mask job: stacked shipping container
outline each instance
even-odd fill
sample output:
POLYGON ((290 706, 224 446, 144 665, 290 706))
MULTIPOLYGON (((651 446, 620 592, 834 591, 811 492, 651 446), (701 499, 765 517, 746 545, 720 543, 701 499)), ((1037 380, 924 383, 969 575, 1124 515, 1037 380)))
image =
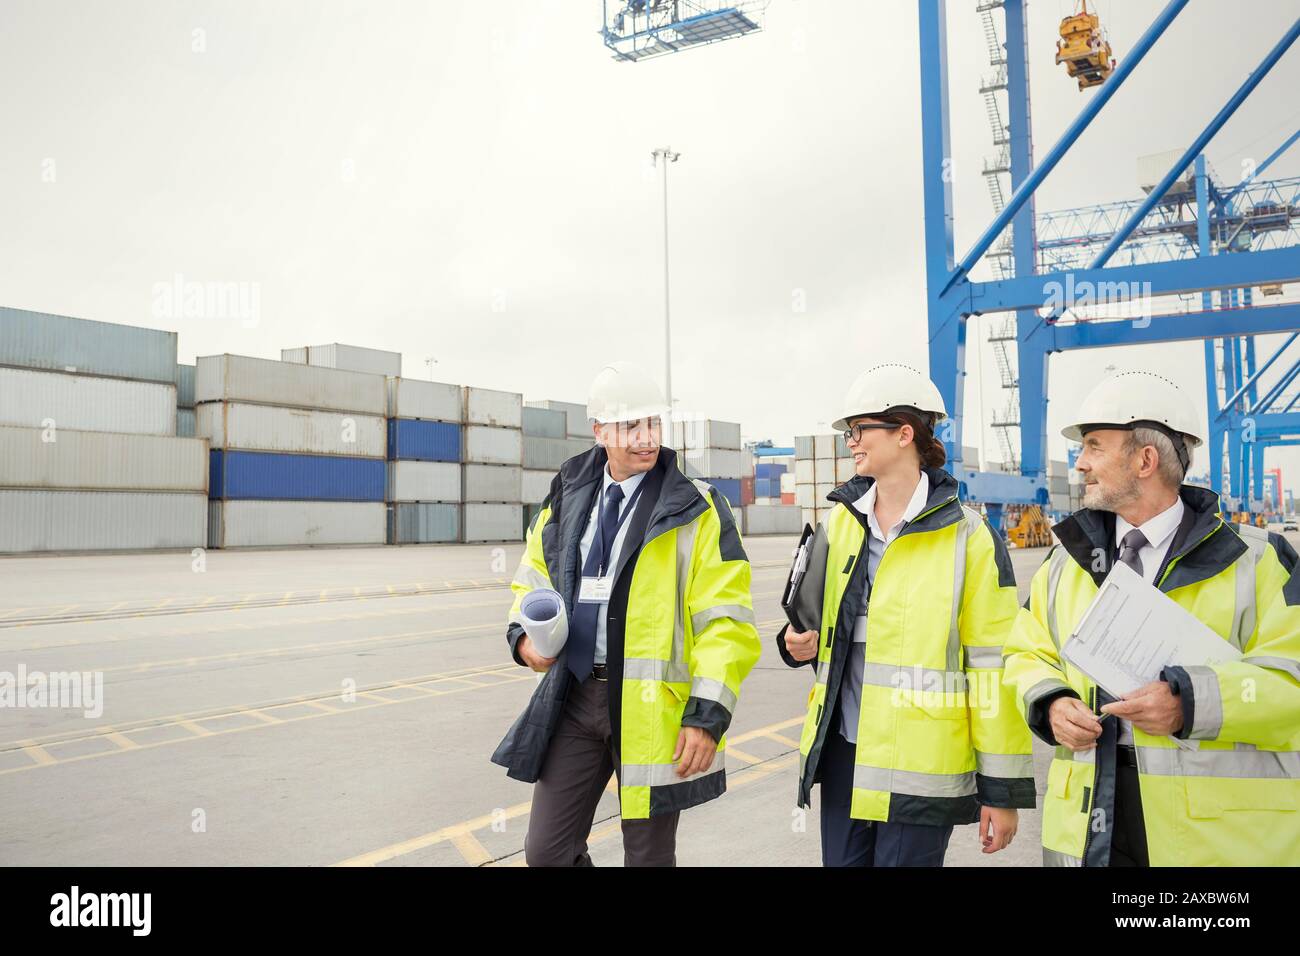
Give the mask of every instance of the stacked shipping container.
POLYGON ((741 424, 703 419, 689 419, 674 422, 674 443, 682 469, 688 477, 703 479, 716 488, 736 510, 742 505, 742 478, 749 477, 753 458, 741 449, 741 424))
POLYGON ((802 512, 803 522, 814 526, 824 518, 832 506, 825 498, 838 485, 850 480, 855 474, 853 460, 841 435, 815 435, 795 437, 795 502, 802 512))
POLYGON ((462 392, 460 386, 393 377, 387 380, 388 396, 388 542, 392 544, 457 542, 461 539, 462 499, 462 392))
POLYGON ((516 541, 521 540, 523 525, 522 486, 522 394, 465 386, 462 407, 464 424, 462 448, 463 472, 463 492, 462 541, 469 542, 516 541))
POLYGON ((6 308, 0 310, 0 552, 115 550, 199 547, 205 538, 207 480, 204 442, 175 437, 177 408, 176 334, 6 308))
POLYGON ((385 541, 386 426, 387 397, 384 376, 230 355, 199 357, 195 377, 196 433, 210 442, 209 513, 209 547, 381 544, 385 541))

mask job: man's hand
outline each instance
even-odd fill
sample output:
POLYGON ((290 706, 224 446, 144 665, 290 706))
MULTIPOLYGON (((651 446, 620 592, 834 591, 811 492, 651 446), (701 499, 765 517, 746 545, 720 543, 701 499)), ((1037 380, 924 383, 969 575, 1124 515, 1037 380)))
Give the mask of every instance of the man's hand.
POLYGON ((792 628, 787 628, 784 640, 788 652, 795 660, 804 661, 809 660, 816 656, 818 649, 818 631, 795 632, 792 628))
POLYGON ((1102 712, 1131 721, 1135 727, 1148 734, 1159 736, 1170 735, 1183 727, 1183 715, 1180 701, 1171 691, 1167 682, 1157 680, 1144 685, 1122 699, 1105 705, 1101 708, 1102 712))
POLYGON ((524 633, 516 644, 516 649, 520 658, 533 670, 539 672, 547 672, 558 658, 546 658, 536 652, 528 635, 524 633))
POLYGON ((1100 722, 1095 714, 1078 698, 1061 697, 1053 701, 1049 709, 1049 719, 1053 735, 1058 742, 1075 752, 1093 749, 1102 731, 1100 722))
POLYGON ((701 728, 687 726, 681 728, 673 756, 673 762, 677 764, 676 774, 682 778, 708 770, 717 754, 717 742, 708 732, 701 728))
POLYGON ((982 852, 986 854, 995 853, 1006 848, 1012 841, 1018 829, 1018 812, 1014 809, 1006 809, 981 806, 979 826, 978 830, 983 847, 982 852))

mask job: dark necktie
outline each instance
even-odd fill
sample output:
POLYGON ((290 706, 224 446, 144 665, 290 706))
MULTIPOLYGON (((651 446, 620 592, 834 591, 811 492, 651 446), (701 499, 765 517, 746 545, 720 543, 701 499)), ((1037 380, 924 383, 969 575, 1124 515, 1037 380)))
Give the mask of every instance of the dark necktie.
MULTIPOLYGON (((569 626, 567 661, 568 668, 580 682, 589 677, 593 669, 599 611, 602 605, 597 603, 585 603, 578 601, 569 626)), ((581 572, 584 577, 594 577, 602 572, 606 575, 611 573, 609 558, 618 529, 619 507, 624 495, 619 483, 612 483, 607 490, 597 532, 594 536, 581 572)))
POLYGON ((1139 529, 1132 529, 1124 537, 1121 542, 1121 548, 1118 561, 1128 566, 1140 576, 1144 574, 1143 565, 1138 553, 1141 548, 1150 544, 1144 534, 1139 529))

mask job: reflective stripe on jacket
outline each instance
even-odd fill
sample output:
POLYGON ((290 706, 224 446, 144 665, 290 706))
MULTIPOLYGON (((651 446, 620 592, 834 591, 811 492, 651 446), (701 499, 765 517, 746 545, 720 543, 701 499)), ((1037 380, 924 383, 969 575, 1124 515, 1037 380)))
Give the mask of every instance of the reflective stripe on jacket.
MULTIPOLYGON (((1158 579, 1158 588, 1245 654, 1240 661, 1208 666, 1166 668, 1163 675, 1180 698, 1184 724, 1176 737, 1199 741, 1195 749, 1180 749, 1172 739, 1133 729, 1149 857, 1152 865, 1295 865, 1300 858, 1300 586, 1294 549, 1280 536, 1222 521, 1217 495, 1206 489, 1186 485, 1179 490, 1187 510, 1158 579)), ((1059 541, 1037 572, 1007 645, 1006 677, 1032 730, 1055 746, 1047 711, 1057 696, 1077 696, 1095 709, 1111 698, 1060 656, 1060 649, 1095 596, 1113 558, 1114 514, 1084 509, 1054 527, 1059 541)), ((1042 828, 1045 864, 1103 866, 1109 861, 1116 774, 1116 720, 1107 720, 1096 749, 1075 753, 1059 745, 1049 773, 1042 828)))
MULTIPOLYGON (((623 818, 638 819, 691 807, 715 797, 725 791, 724 736, 735 710, 742 682, 757 661, 760 650, 750 595, 750 568, 729 504, 714 487, 681 474, 673 450, 662 447, 657 464, 649 473, 616 567, 607 625, 611 726, 619 757, 620 801, 623 818), (719 752, 708 770, 684 779, 677 776, 672 756, 682 726, 702 727, 718 741, 719 752)), ((512 652, 522 632, 518 619, 522 596, 535 587, 552 587, 564 596, 571 621, 580 573, 580 539, 606 465, 606 450, 598 446, 564 463, 527 535, 525 551, 512 585, 515 596, 506 633, 512 652)), ((516 779, 536 781, 572 679, 562 652, 492 757, 516 779)))
MULTIPOLYGON (((1005 544, 976 513, 958 504, 956 479, 941 469, 925 469, 932 488, 924 510, 889 544, 880 561, 871 590, 865 663, 850 816, 858 819, 940 825, 978 821, 980 804, 1008 808, 1033 808, 1035 799, 1030 735, 1002 679, 1004 639, 1018 611, 1014 575, 1005 544)), ((836 503, 824 521, 830 543, 816 679, 810 692, 802 739, 798 804, 807 807, 842 678, 853 630, 866 587, 866 517, 851 506, 870 486, 873 479, 857 477, 827 496, 836 503)))

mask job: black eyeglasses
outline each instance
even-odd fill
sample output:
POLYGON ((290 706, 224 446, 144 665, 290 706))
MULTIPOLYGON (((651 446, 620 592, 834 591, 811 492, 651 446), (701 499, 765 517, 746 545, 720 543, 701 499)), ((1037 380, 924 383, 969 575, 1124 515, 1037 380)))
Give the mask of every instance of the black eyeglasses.
POLYGON ((863 432, 874 429, 886 429, 890 430, 902 427, 900 424, 892 423, 857 423, 852 425, 849 429, 844 430, 842 434, 846 444, 860 442, 863 432))

